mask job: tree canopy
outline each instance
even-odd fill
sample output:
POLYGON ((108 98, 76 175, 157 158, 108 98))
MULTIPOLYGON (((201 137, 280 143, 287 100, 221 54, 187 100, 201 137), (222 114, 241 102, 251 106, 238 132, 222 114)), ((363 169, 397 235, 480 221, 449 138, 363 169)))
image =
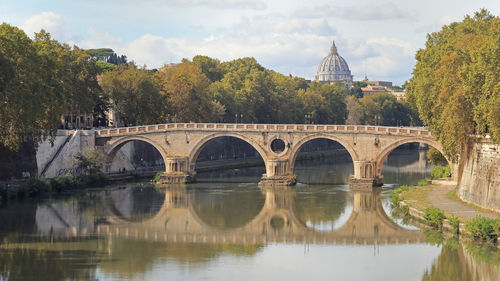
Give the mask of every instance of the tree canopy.
POLYGON ((500 18, 492 15, 486 10, 482 9, 473 16, 466 16, 462 22, 455 22, 445 26, 438 32, 431 33, 427 37, 425 48, 418 51, 416 55, 417 63, 413 72, 413 76, 407 86, 407 95, 411 103, 415 104, 422 120, 442 144, 446 154, 453 159, 462 151, 471 134, 491 135, 494 142, 500 143, 500 18))
POLYGON ((111 71, 105 73, 101 76, 100 83, 103 91, 110 99, 111 104, 115 111, 120 115, 120 119, 127 125, 150 124, 164 122, 166 114, 165 109, 166 103, 160 94, 160 88, 152 76, 151 72, 144 69, 138 68, 134 63, 129 63, 128 65, 124 64, 119 65, 111 71))
POLYGON ((21 29, 3 23, 0 27, 0 102, 0 144, 10 148, 16 150, 22 141, 32 141, 36 144, 42 138, 54 136, 57 129, 60 124, 60 119, 63 114, 76 111, 83 112, 92 112, 96 101, 100 94, 100 88, 97 82, 98 69, 94 61, 90 59, 87 52, 75 46, 71 47, 66 44, 62 44, 51 38, 49 33, 41 30, 32 41, 21 29))

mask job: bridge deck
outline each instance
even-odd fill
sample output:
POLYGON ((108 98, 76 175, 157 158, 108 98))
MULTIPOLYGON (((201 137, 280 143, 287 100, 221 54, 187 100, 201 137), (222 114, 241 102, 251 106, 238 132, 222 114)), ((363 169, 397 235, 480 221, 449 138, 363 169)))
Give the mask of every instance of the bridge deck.
POLYGON ((347 133, 393 134, 398 135, 416 135, 431 136, 431 133, 424 127, 396 127, 382 126, 360 125, 339 125, 305 124, 242 124, 220 123, 171 123, 167 124, 145 125, 140 126, 113 128, 96 130, 96 137, 105 137, 132 134, 150 133, 182 130, 183 131, 193 130, 198 131, 260 131, 264 132, 268 131, 279 132, 324 132, 347 133))

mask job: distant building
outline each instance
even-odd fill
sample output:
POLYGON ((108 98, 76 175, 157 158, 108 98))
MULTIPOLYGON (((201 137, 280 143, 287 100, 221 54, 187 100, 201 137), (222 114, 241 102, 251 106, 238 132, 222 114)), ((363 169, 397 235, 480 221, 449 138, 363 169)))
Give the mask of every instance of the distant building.
POLYGON ((85 129, 92 128, 94 125, 94 120, 93 113, 71 113, 61 117, 61 125, 62 129, 85 129))
POLYGON ((361 90, 363 92, 363 96, 366 96, 371 95, 377 93, 381 93, 381 92, 385 93, 389 93, 391 91, 389 88, 382 86, 375 86, 367 85, 366 87, 362 87, 361 90))
MULTIPOLYGON (((368 85, 373 86, 381 86, 383 87, 392 88, 392 82, 382 81, 367 81, 369 80, 365 81, 368 85)), ((366 76, 365 79, 367 79, 366 76)))
POLYGON ((393 95, 398 101, 406 99, 405 98, 405 92, 397 92, 393 90, 392 86, 392 82, 384 81, 369 81, 367 77, 362 81, 368 84, 366 87, 362 87, 361 90, 363 92, 363 96, 366 96, 371 95, 377 93, 387 93, 393 95))
POLYGON ((315 81, 323 83, 333 83, 339 81, 343 82, 350 86, 352 83, 352 79, 353 77, 347 63, 344 58, 339 55, 334 40, 330 49, 330 53, 322 60, 318 68, 317 74, 315 78, 315 81))
POLYGON ((405 91, 399 92, 391 91, 393 92, 389 93, 396 97, 397 100, 400 101, 405 99, 406 98, 406 94, 405 91))

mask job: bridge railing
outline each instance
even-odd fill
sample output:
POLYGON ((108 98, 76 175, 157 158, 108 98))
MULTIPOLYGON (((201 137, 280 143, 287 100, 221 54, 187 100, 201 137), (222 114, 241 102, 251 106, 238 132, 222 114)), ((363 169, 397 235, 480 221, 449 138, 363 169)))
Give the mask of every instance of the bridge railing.
POLYGON ((166 124, 144 125, 139 126, 111 128, 96 130, 96 135, 103 137, 131 134, 136 134, 157 132, 183 130, 204 131, 264 131, 291 132, 333 132, 356 133, 391 134, 401 134, 416 135, 431 136, 431 133, 424 127, 397 127, 383 126, 361 125, 335 125, 313 124, 253 124, 231 123, 168 123, 166 124))

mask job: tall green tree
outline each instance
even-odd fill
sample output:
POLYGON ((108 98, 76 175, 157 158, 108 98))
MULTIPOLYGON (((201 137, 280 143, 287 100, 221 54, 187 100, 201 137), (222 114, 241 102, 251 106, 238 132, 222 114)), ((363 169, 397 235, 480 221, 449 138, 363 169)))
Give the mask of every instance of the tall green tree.
POLYGON ((111 71, 104 73, 101 77, 100 84, 104 93, 109 96, 111 105, 118 113, 121 120, 126 125, 149 124, 162 123, 166 121, 167 115, 167 106, 165 100, 160 93, 160 87, 151 72, 145 69, 139 68, 134 63, 129 63, 128 65, 124 64, 119 65, 111 71))
POLYGON ((345 102, 345 98, 347 95, 347 89, 340 86, 313 82, 307 90, 300 90, 299 94, 304 105, 305 113, 312 115, 311 120, 309 121, 319 124, 344 124, 348 116, 347 107, 345 102))
POLYGON ((91 60, 89 55, 86 50, 81 49, 76 46, 72 47, 66 44, 62 44, 51 38, 50 34, 42 30, 36 34, 33 43, 42 62, 41 66, 44 70, 43 77, 46 86, 43 91, 52 95, 51 108, 47 109, 52 111, 51 116, 53 118, 52 123, 56 123, 64 113, 71 113, 75 114, 82 113, 92 113, 95 106, 101 97, 101 89, 98 84, 97 76, 101 71, 94 60, 91 60))
POLYGON ((198 55, 194 57, 193 56, 192 63, 197 66, 198 66, 208 79, 212 82, 218 81, 222 79, 224 75, 224 69, 219 65, 221 65, 219 60, 211 58, 207 56, 198 55))
POLYGON ((427 41, 424 49, 418 51, 416 57, 417 63, 413 72, 413 76, 407 86, 407 94, 411 103, 415 104, 422 120, 442 143, 445 153, 453 159, 459 155, 468 141, 470 134, 490 134, 495 143, 500 143, 500 63, 500 18, 492 15, 486 10, 482 9, 473 16, 466 16, 462 22, 450 24, 442 27, 441 31, 432 33, 427 36, 427 41))
POLYGON ((57 129, 58 124, 53 122, 53 114, 58 112, 59 107, 53 107, 53 101, 59 97, 54 91, 46 91, 54 86, 48 84, 44 76, 47 70, 43 69, 42 59, 37 55, 37 50, 28 36, 20 29, 4 23, 0 25, 0 133, 0 143, 8 148, 16 150, 22 141, 33 140, 36 144, 42 137, 54 136, 57 129))
POLYGON ((155 76, 160 86, 161 92, 171 109, 171 117, 174 122, 206 122, 217 121, 224 112, 224 106, 215 100, 212 94, 209 90, 210 81, 198 66, 186 60, 174 67, 170 66, 166 66, 158 70, 155 76))
POLYGON ((411 123, 413 119, 418 119, 417 117, 412 115, 412 111, 409 104, 404 102, 400 102, 393 96, 387 93, 376 93, 371 95, 365 96, 359 100, 359 101, 363 108, 363 115, 361 119, 362 124, 393 126, 404 126, 415 125, 411 123))
POLYGON ((225 75, 221 80, 213 83, 210 88, 216 100, 225 106, 226 110, 224 115, 223 120, 227 122, 233 122, 243 119, 243 122, 253 122, 257 123, 270 122, 274 119, 275 110, 272 109, 272 90, 274 86, 273 82, 262 66, 260 66, 254 58, 243 58, 227 62, 222 63, 221 67, 224 71, 225 75))

